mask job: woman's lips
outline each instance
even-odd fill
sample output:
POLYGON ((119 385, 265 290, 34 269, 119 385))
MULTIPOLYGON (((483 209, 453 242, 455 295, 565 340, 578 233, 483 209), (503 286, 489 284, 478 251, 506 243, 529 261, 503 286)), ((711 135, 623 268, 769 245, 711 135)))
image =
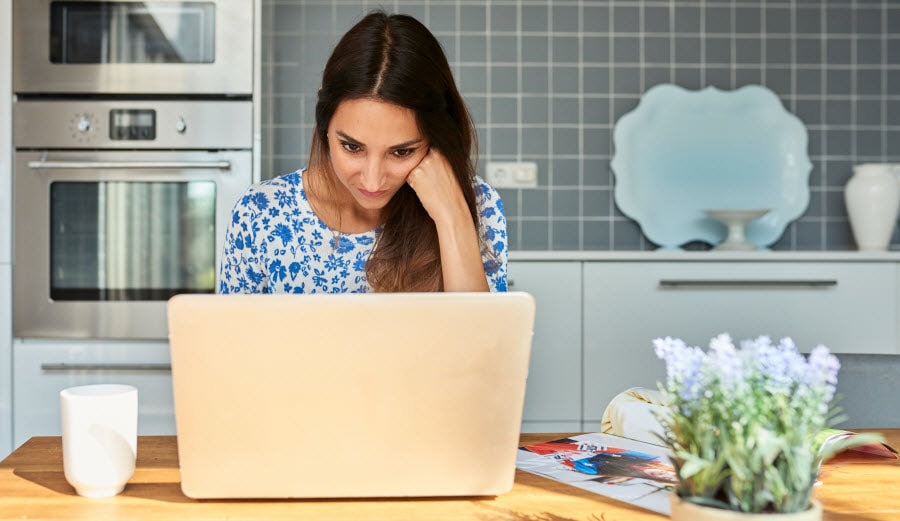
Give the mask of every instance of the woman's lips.
POLYGON ((387 190, 383 190, 374 192, 370 192, 363 189, 359 189, 359 192, 365 197, 374 199, 383 196, 386 192, 387 194, 387 190))

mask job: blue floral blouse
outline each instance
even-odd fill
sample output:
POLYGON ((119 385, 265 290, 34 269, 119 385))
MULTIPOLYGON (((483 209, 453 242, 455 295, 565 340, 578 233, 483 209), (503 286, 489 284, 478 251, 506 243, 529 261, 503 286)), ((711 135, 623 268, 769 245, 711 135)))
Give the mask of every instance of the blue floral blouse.
MULTIPOLYGON (((225 237, 218 289, 218 293, 361 293, 371 291, 365 276, 365 265, 381 228, 358 234, 340 234, 336 246, 332 232, 313 212, 302 185, 304 168, 251 186, 235 205, 225 237)), ((501 200, 495 189, 476 176, 476 199, 481 225, 480 233, 493 250, 493 258, 482 251, 487 280, 492 291, 506 291, 507 265, 508 258, 506 221, 501 200)))

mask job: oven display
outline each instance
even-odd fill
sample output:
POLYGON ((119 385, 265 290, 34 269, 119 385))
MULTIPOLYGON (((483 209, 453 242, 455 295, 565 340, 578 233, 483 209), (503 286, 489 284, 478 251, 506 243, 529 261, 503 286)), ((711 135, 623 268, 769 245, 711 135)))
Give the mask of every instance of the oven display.
POLYGON ((110 111, 110 140, 128 140, 132 141, 139 140, 154 140, 156 137, 156 114, 154 109, 114 109, 110 111))

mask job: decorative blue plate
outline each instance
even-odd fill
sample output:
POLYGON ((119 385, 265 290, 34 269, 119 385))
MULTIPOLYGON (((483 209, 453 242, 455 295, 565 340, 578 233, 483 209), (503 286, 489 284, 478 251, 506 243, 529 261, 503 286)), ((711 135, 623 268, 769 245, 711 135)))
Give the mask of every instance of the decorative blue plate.
POLYGON ((638 223, 647 239, 663 248, 671 249, 694 240, 717 244, 727 237, 727 227, 705 215, 703 209, 740 209, 771 208, 771 212, 747 225, 745 232, 746 239, 762 248, 774 243, 783 233, 786 226, 804 212, 809 202, 808 178, 812 166, 807 155, 807 131, 803 123, 785 109, 778 97, 766 87, 751 85, 732 91, 723 91, 710 87, 695 92, 675 85, 663 84, 650 88, 634 110, 621 117, 614 128, 615 151, 611 164, 615 179, 614 198, 620 210, 638 223))

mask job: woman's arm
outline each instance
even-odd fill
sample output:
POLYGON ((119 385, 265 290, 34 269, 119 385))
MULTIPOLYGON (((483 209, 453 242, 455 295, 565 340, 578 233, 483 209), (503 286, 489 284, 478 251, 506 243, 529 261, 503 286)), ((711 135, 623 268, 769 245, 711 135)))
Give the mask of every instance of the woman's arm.
POLYGON ((447 160, 436 149, 431 149, 423 160, 410 173, 407 182, 413 189, 436 225, 441 255, 444 291, 489 291, 479 244, 478 234, 459 184, 447 160))

